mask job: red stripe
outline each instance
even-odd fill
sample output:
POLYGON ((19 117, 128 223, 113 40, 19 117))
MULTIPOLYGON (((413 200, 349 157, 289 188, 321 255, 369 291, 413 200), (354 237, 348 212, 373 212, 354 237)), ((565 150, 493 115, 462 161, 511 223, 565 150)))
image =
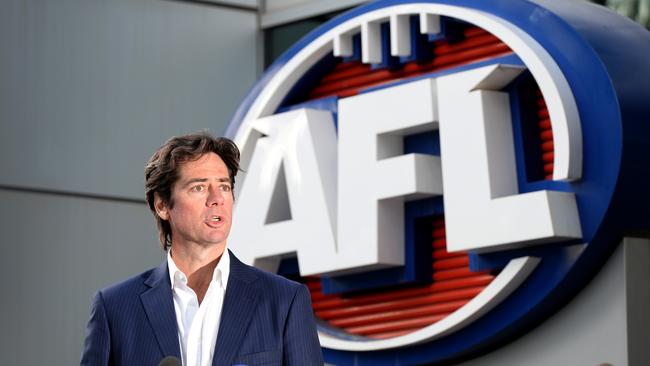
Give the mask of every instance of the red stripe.
POLYGON ((313 303, 327 299, 332 297, 335 295, 326 295, 321 292, 316 291, 312 291, 310 290, 311 297, 312 303, 313 303))
POLYGON ((454 279, 438 281, 429 286, 429 289, 433 292, 439 292, 457 289, 472 287, 486 286, 495 278, 491 274, 480 273, 476 272, 474 276, 458 279, 454 279))
POLYGON ((469 258, 466 254, 464 256, 453 258, 437 260, 434 261, 432 266, 434 271, 450 269, 455 268, 463 268, 469 266, 469 258))
POLYGON ((540 119, 545 119, 549 118, 549 113, 546 107, 545 103, 539 107, 537 114, 540 119))
POLYGON ((399 299, 425 295, 430 293, 432 291, 427 287, 419 287, 400 290, 395 290, 390 292, 375 294, 369 294, 353 297, 352 296, 346 297, 337 296, 333 298, 315 303, 313 305, 314 311, 336 309, 334 308, 343 307, 361 306, 363 305, 394 300, 399 299))
POLYGON ((552 130, 548 129, 547 130, 543 130, 540 134, 541 140, 544 141, 553 140, 553 134, 552 130))
POLYGON ((435 260, 460 257, 467 256, 467 254, 463 252, 448 252, 445 250, 441 249, 437 249, 433 251, 432 255, 432 259, 435 260))
POLYGON ((554 152, 545 152, 544 154, 543 152, 542 158, 543 162, 548 163, 552 163, 554 160, 554 152))
POLYGON ((434 229, 432 232, 432 238, 440 238, 441 240, 445 240, 446 232, 446 230, 444 226, 440 227, 441 226, 437 226, 433 225, 434 229))
POLYGON ((547 152, 555 151, 554 150, 554 145, 553 141, 547 141, 542 143, 542 151, 547 152))
POLYGON ((440 292, 421 296, 412 297, 396 300, 373 303, 355 306, 348 305, 345 308, 317 311, 316 314, 319 318, 324 319, 340 318, 346 316, 357 316, 371 313, 375 313, 400 309, 406 309, 421 306, 444 303, 472 298, 482 291, 484 287, 474 287, 440 292))
POLYGON ((365 335, 371 335, 375 333, 383 333, 391 331, 401 330, 405 328, 419 327, 423 327, 436 322, 446 317, 449 314, 439 314, 441 315, 436 315, 421 317, 400 320, 400 321, 391 322, 355 327, 346 328, 347 331, 351 333, 365 335))
POLYGON ((434 250, 438 250, 438 249, 447 251, 446 250, 446 239, 434 239, 432 245, 434 249, 434 250))
POLYGON ((411 308, 364 315, 348 317, 330 320, 330 324, 339 327, 348 327, 366 325, 381 322, 385 322, 394 321, 411 317, 418 317, 432 315, 446 314, 454 311, 465 304, 465 300, 460 301, 453 301, 445 303, 429 305, 411 308))
POLYGON ((470 277, 476 274, 468 269, 470 268, 460 268, 458 269, 452 269, 434 272, 433 277, 433 281, 439 281, 451 279, 470 277))
POLYGON ((314 308, 319 310, 330 309, 336 306, 356 306, 384 301, 389 301, 404 298, 425 295, 433 293, 458 289, 472 287, 487 286, 494 278, 491 274, 475 273, 474 276, 463 278, 438 281, 426 286, 421 286, 413 288, 409 288, 386 293, 343 298, 338 295, 327 295, 329 298, 314 303, 314 308))
POLYGON ((539 128, 543 130, 544 129, 551 129, 551 124, 550 119, 546 118, 541 120, 540 120, 538 124, 539 128))
POLYGON ((538 124, 540 131, 541 148, 543 153, 542 157, 544 177, 547 180, 552 180, 554 167, 554 147, 552 127, 547 106, 539 89, 537 92, 538 97, 537 102, 537 108, 538 124))

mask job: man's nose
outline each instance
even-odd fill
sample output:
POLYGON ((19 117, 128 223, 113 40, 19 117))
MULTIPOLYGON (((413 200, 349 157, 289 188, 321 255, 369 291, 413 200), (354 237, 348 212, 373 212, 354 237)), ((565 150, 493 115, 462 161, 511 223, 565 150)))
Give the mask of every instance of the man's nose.
POLYGON ((220 187, 210 187, 207 202, 206 201, 207 206, 219 205, 223 204, 225 199, 223 195, 224 193, 218 188, 220 187))

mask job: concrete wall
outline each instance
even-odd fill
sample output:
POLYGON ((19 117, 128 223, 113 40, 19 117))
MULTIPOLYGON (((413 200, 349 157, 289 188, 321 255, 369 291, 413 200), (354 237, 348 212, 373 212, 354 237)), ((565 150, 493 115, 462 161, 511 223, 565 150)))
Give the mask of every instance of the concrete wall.
POLYGON ((0 226, 2 233, 0 271, 4 284, 0 315, 0 352, 6 365, 77 364, 94 291, 158 264, 163 257, 157 239, 155 224, 143 200, 143 167, 151 153, 170 136, 205 129, 220 135, 239 102, 257 77, 258 51, 257 12, 235 4, 206 4, 166 0, 2 0, 0 6, 0 226))

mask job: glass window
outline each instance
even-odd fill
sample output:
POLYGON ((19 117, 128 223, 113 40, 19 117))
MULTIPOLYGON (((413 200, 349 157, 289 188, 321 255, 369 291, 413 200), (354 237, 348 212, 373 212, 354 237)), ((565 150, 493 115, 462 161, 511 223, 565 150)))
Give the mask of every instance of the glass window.
POLYGON ((270 65, 285 51, 292 45, 305 35, 322 24, 328 21, 337 15, 348 10, 348 9, 321 15, 307 19, 270 28, 265 30, 265 47, 264 64, 266 69, 270 65))

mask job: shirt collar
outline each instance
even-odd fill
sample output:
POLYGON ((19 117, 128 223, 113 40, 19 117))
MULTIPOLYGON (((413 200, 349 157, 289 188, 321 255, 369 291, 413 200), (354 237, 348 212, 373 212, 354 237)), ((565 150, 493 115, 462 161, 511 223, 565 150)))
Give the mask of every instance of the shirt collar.
MULTIPOLYGON (((229 278, 230 264, 230 257, 226 247, 212 275, 212 282, 216 282, 225 291, 229 278)), ((176 265, 171 256, 171 247, 167 254, 167 261, 169 272, 171 286, 173 291, 177 285, 178 286, 182 284, 187 285, 187 277, 176 265)))

